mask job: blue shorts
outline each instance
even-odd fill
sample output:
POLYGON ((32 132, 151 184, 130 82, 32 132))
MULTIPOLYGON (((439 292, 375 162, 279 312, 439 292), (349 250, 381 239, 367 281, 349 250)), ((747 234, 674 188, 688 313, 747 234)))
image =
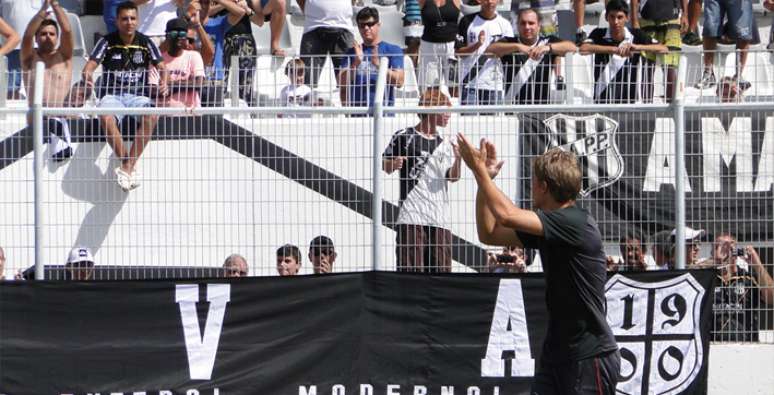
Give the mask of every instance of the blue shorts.
POLYGON ((753 37, 753 9, 751 0, 704 0, 704 22, 702 35, 706 37, 715 38, 720 38, 723 34, 723 26, 724 16, 728 21, 729 29, 728 33, 731 38, 741 41, 752 41, 753 37))
MULTIPOLYGON (((106 95, 101 98, 98 107, 101 108, 137 108, 152 107, 153 103, 151 99, 145 96, 136 95, 127 93, 124 93, 120 95, 106 95)), ((121 114, 116 114, 115 116, 120 124, 124 116, 121 114)))

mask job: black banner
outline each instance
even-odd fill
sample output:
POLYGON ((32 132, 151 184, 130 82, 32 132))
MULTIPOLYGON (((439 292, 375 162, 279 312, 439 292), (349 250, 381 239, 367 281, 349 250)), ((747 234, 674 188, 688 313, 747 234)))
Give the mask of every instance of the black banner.
MULTIPOLYGON (((8 395, 31 394, 203 394, 372 394, 520 394, 528 391, 546 329, 543 276, 532 274, 502 277, 491 275, 420 275, 372 272, 365 273, 287 278, 251 278, 232 281, 208 280, 121 282, 21 282, 0 284, 0 392, 8 395)), ((701 393, 705 391, 714 274, 709 271, 686 272, 651 272, 612 276, 607 283, 608 319, 620 345, 622 358, 620 393, 701 393)))
MULTIPOLYGON (((556 146, 575 152, 579 157, 584 176, 581 204, 588 208, 599 223, 605 240, 617 240, 628 227, 637 227, 646 234, 675 227, 675 129, 672 113, 624 113, 594 114, 552 114, 522 117, 522 150, 525 199, 529 198, 530 159, 556 146)), ((771 240, 774 236, 774 129, 774 113, 758 111, 706 111, 686 113, 685 150, 686 224, 696 229, 705 229, 710 236, 729 231, 741 241, 771 240)))

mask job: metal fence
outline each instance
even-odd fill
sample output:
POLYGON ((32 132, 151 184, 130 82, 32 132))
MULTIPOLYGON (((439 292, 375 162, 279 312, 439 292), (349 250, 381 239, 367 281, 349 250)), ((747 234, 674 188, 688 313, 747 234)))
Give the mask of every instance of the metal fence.
MULTIPOLYGON (((727 103, 692 102, 682 89, 673 103, 593 105, 564 96, 562 104, 417 107, 418 98, 396 92, 395 104, 384 101, 388 58, 381 58, 379 74, 358 80, 331 80, 332 69, 325 63, 310 94, 322 100, 277 102, 277 89, 287 83, 277 73, 293 75, 298 71, 274 58, 274 74, 268 75, 259 67, 252 84, 260 105, 252 106, 240 94, 241 77, 193 87, 205 106, 174 108, 96 108, 99 89, 79 100, 52 107, 37 101, 31 105, 34 134, 26 126, 27 104, 11 101, 11 108, 1 109, 0 184, 4 186, 2 236, 7 278, 24 269, 28 277, 118 279, 189 277, 235 274, 220 268, 227 256, 238 253, 247 260, 246 274, 257 276, 325 271, 397 270, 435 272, 541 271, 539 255, 490 248, 478 240, 475 227, 475 183, 463 164, 459 181, 429 182, 421 187, 399 170, 383 172, 383 159, 398 131, 411 132, 423 116, 451 115, 436 139, 417 135, 426 141, 406 163, 442 170, 454 164, 453 142, 460 131, 472 140, 492 139, 506 163, 497 181, 502 190, 525 208, 530 206, 529 182, 530 160, 549 146, 563 146, 581 154, 585 173, 584 196, 578 201, 596 217, 604 234, 611 270, 632 270, 639 260, 627 258, 636 247, 625 236, 638 236, 642 268, 717 266, 722 279, 717 295, 716 339, 736 341, 766 340, 772 325, 771 284, 762 283, 761 269, 772 270, 772 186, 774 147, 771 103, 735 103, 731 112, 727 103), (157 121, 149 144, 136 164, 121 187, 116 170, 126 164, 107 141, 104 125, 116 115, 123 118, 117 127, 128 149, 143 132, 142 117, 157 121), (342 107, 339 82, 374 93, 372 102, 342 107), (66 265, 71 250, 88 247, 95 268, 66 265), (63 138, 62 124, 69 126, 71 157, 57 157, 56 138, 63 138), (401 213, 411 192, 433 204, 416 206, 413 217, 401 213), (762 265, 753 260, 752 250, 737 254, 737 245, 721 237, 729 232, 740 246, 752 245, 762 265), (445 231, 405 228, 417 217, 445 231), (730 273, 725 269, 735 261, 744 271, 730 273), (418 241, 438 248, 411 250, 418 241), (694 239, 688 226, 705 231, 694 239), (421 152, 438 148, 437 157, 421 152), (605 146, 607 136, 616 139, 605 146)), ((678 75, 686 76, 690 62, 684 61, 678 75)), ((36 73, 43 98, 43 73, 36 73)))

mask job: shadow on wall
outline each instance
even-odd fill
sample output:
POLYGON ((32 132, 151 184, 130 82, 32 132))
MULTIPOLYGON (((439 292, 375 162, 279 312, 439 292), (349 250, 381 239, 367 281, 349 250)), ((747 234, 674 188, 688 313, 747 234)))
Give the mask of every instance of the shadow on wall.
POLYGON ((94 206, 86 213, 78 230, 78 235, 72 246, 82 246, 90 248, 95 255, 102 245, 113 222, 127 200, 128 194, 122 191, 116 183, 113 170, 119 163, 118 159, 112 153, 104 171, 98 164, 101 154, 107 143, 100 143, 80 143, 75 150, 71 159, 64 165, 48 160, 48 171, 53 172, 63 165, 68 166, 62 180, 62 191, 74 199, 90 203, 94 206))

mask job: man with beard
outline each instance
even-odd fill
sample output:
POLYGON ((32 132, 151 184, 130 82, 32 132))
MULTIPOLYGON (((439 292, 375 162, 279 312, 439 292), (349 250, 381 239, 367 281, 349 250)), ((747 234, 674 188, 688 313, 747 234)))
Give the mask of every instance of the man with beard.
POLYGON ((176 18, 167 22, 166 29, 166 40, 163 46, 168 50, 161 52, 169 77, 169 84, 170 94, 166 97, 158 99, 158 105, 165 107, 175 107, 194 108, 201 107, 201 99, 198 91, 202 86, 206 78, 203 59, 199 52, 187 49, 189 40, 195 40, 195 36, 189 36, 189 26, 184 18, 176 18))
MULTIPOLYGON (((44 0, 40 11, 33 17, 26 29, 23 36, 21 51, 21 61, 25 79, 25 85, 30 93, 28 99, 31 106, 33 98, 35 75, 34 70, 36 62, 43 62, 45 66, 43 89, 43 105, 53 107, 65 107, 65 102, 71 85, 73 44, 72 30, 65 11, 56 0, 44 0), (56 19, 60 21, 61 27, 55 20, 47 18, 49 6, 53 9, 56 19), (62 42, 57 48, 58 41, 62 42)), ((64 160, 72 156, 72 151, 67 123, 59 118, 50 117, 44 120, 44 126, 51 136, 53 160, 64 160)), ((27 122, 31 124, 30 117, 27 122)))

